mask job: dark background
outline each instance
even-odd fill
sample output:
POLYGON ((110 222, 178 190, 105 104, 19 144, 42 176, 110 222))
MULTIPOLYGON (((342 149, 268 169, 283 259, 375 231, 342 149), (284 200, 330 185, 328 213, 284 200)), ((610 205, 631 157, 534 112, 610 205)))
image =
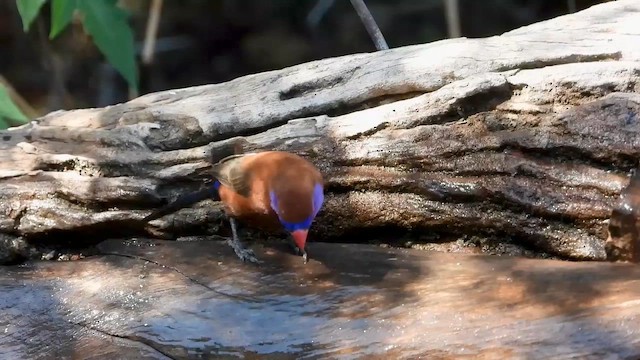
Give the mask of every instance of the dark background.
MULTIPOLYGON (((349 0, 335 0, 316 22, 308 22, 308 16, 319 0, 164 0, 154 62, 147 67, 140 64, 141 82, 140 94, 167 89, 222 82, 247 74, 277 69, 313 60, 361 52, 375 51, 374 46, 349 0)), ((103 106, 125 101, 129 96, 126 83, 105 61, 78 23, 71 26, 52 42, 48 40, 49 20, 49 4, 45 6, 28 34, 24 34, 14 0, 0 1, 0 73, 40 115, 54 110, 103 106)), ((497 35, 521 26, 569 13, 572 2, 578 11, 604 1, 592 0, 459 0, 462 36, 473 38, 497 35)), ((448 37, 443 0, 365 0, 391 48, 440 40, 448 37)), ((146 0, 120 1, 132 13, 131 22, 138 48, 141 52, 150 2, 146 0)))

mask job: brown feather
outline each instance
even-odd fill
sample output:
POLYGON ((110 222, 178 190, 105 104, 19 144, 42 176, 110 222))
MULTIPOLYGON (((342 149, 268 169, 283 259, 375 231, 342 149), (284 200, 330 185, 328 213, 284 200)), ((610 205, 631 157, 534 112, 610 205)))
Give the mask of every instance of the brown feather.
POLYGON ((273 190, 277 194, 282 215, 285 220, 295 222, 304 220, 309 214, 312 209, 312 198, 313 188, 316 183, 323 184, 322 176, 316 167, 306 160, 292 153, 276 151, 263 152, 234 155, 224 158, 214 166, 214 172, 221 184, 219 191, 220 196, 229 215, 238 218, 249 225, 268 230, 281 229, 276 213, 271 209, 269 192, 273 190))
POLYGON ((217 163, 213 165, 213 171, 214 177, 218 179, 222 185, 228 187, 235 192, 245 197, 248 197, 251 190, 251 173, 242 169, 243 163, 246 157, 256 155, 254 154, 236 154, 234 155, 228 156, 222 159, 217 163))

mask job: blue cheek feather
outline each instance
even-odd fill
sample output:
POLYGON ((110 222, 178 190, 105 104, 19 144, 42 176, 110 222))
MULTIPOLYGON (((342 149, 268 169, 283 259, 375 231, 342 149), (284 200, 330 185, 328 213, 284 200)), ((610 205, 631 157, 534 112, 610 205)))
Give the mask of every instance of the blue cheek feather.
POLYGON ((278 215, 279 219, 281 223, 287 231, 292 232, 298 230, 304 230, 309 228, 315 217, 320 210, 323 204, 324 200, 323 188, 321 184, 316 184, 314 188, 313 199, 312 197, 313 207, 313 213, 306 219, 301 222, 296 223, 292 223, 284 221, 280 216, 278 212, 278 200, 273 191, 270 192, 271 206, 278 215))
POLYGON ((280 220, 283 226, 288 232, 292 232, 298 230, 305 230, 309 228, 313 220, 313 218, 309 218, 303 222, 297 223, 291 223, 281 220, 283 219, 280 220))
POLYGON ((221 184, 218 180, 216 180, 213 185, 214 189, 217 191, 218 191, 221 184))
POLYGON ((321 184, 316 184, 314 188, 313 199, 313 212, 312 219, 315 217, 320 210, 323 204, 324 200, 323 188, 321 184))

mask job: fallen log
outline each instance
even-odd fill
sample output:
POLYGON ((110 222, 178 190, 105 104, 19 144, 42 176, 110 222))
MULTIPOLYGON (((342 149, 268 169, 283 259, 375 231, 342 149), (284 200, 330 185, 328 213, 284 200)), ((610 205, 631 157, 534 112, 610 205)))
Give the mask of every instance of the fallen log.
POLYGON ((232 249, 219 241, 153 241, 138 239, 127 242, 107 241, 99 245, 100 255, 78 261, 33 263, 0 269, 0 357, 10 359, 90 358, 203 359, 227 359, 250 358, 288 359, 311 358, 352 359, 478 358, 483 359, 630 359, 640 357, 640 267, 631 264, 567 261, 443 253, 408 249, 386 249, 370 245, 311 243, 308 248, 314 255, 308 264, 278 248, 259 244, 254 247, 257 255, 266 261, 262 266, 240 266, 232 249))
POLYGON ((482 236, 565 259, 605 260, 608 217, 639 158, 640 58, 640 4, 633 0, 622 0, 598 5, 586 10, 484 39, 454 39, 378 52, 320 60, 280 70, 242 77, 225 83, 159 92, 106 108, 54 112, 21 127, 0 132, 0 260, 7 262, 40 254, 33 245, 89 246, 107 238, 154 235, 171 237, 221 233, 221 205, 208 201, 155 221, 145 228, 136 225, 150 210, 182 193, 198 189, 208 178, 208 159, 240 141, 250 150, 273 149, 293 151, 308 158, 322 169, 327 181, 326 204, 310 234, 311 241, 356 241, 360 234, 389 233, 390 240, 408 236, 413 242, 436 241, 482 236))

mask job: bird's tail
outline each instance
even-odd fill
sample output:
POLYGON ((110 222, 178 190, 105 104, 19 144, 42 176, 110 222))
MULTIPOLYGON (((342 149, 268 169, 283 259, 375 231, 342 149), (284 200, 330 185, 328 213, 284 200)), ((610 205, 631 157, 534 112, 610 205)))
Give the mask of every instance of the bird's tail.
MULTIPOLYGON (((199 202, 210 198, 214 200, 219 201, 218 187, 220 186, 220 181, 216 180, 213 185, 192 193, 184 194, 180 196, 172 202, 153 212, 141 220, 147 222, 164 216, 199 202)), ((220 163, 244 153, 244 148, 246 141, 243 137, 239 137, 225 146, 212 150, 211 159, 213 166, 213 176, 218 178, 218 170, 220 163)))
POLYGON ((217 180, 214 185, 206 187, 198 191, 182 195, 172 202, 153 212, 142 219, 143 222, 147 222, 177 211, 181 209, 210 198, 214 200, 219 200, 219 196, 217 190, 218 184, 217 180))

